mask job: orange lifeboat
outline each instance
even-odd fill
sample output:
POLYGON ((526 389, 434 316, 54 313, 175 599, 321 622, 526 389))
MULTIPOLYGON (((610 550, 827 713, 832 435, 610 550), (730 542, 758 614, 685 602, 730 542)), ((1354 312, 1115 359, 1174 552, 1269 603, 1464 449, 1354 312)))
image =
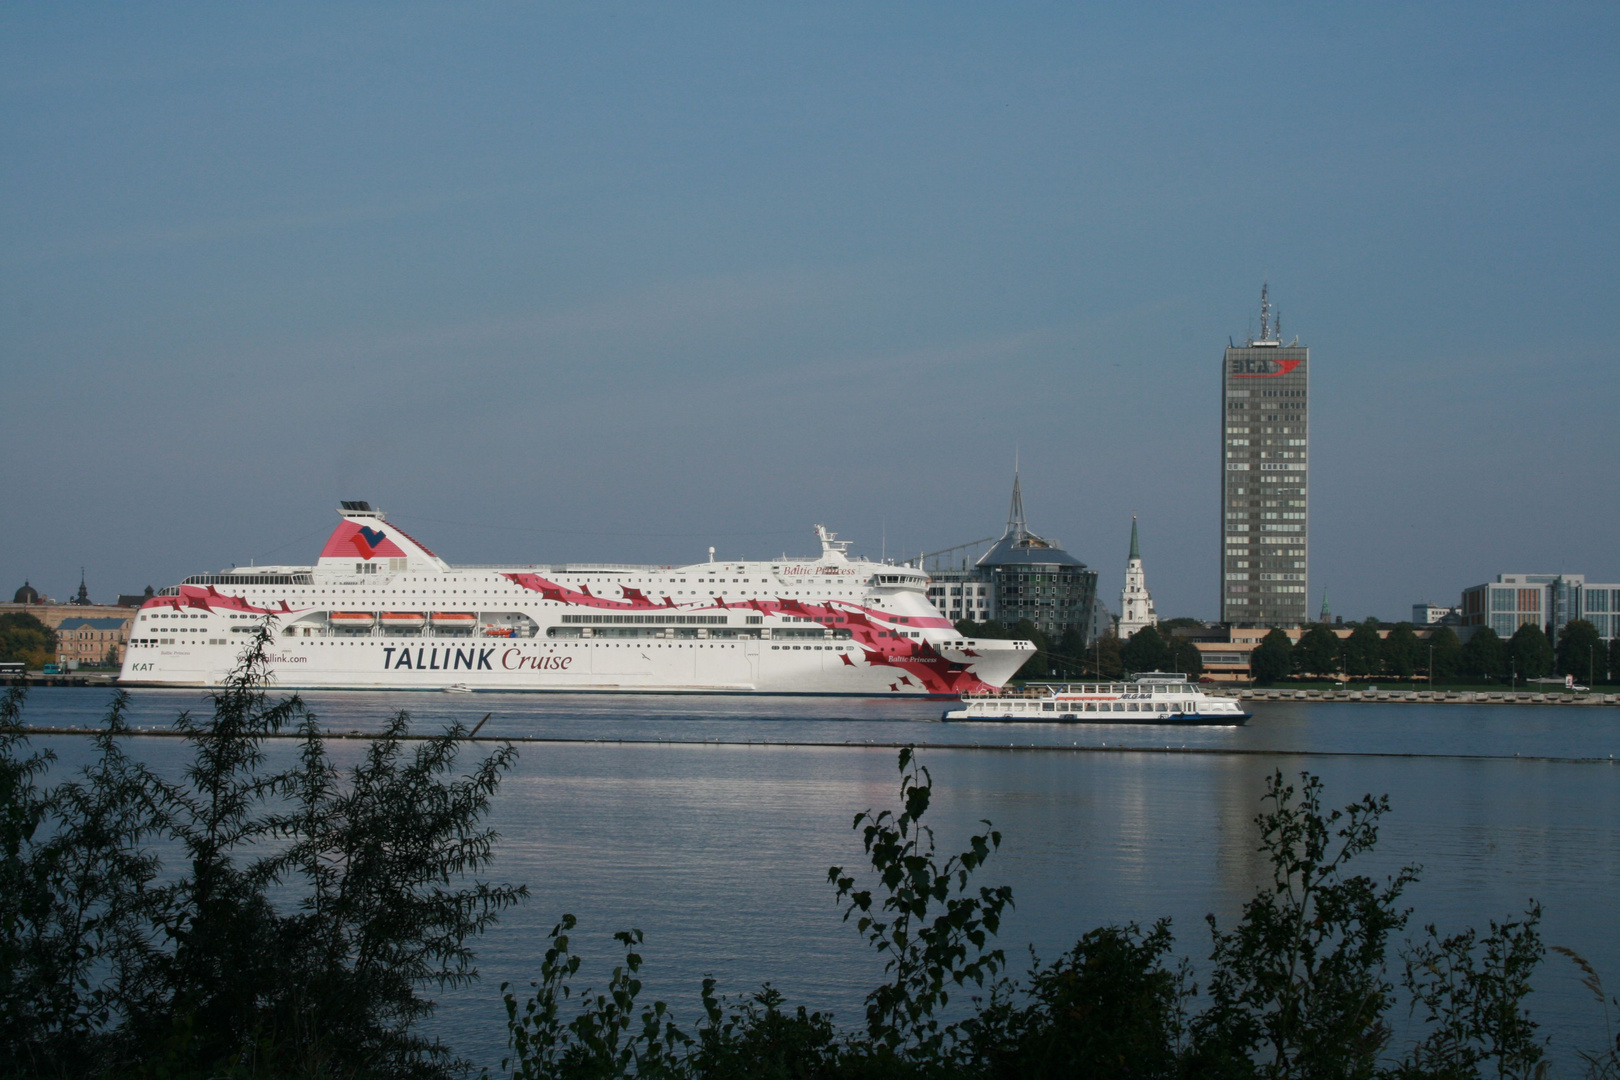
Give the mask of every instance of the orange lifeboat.
POLYGON ((432 625, 436 627, 471 629, 476 623, 476 615, 472 613, 435 611, 430 616, 432 625))
POLYGON ((382 625, 386 628, 420 628, 426 623, 426 616, 421 612, 384 612, 381 616, 382 625))
POLYGON ((370 612, 350 612, 334 611, 329 614, 329 621, 333 627, 362 629, 371 627, 376 621, 375 615, 370 612))

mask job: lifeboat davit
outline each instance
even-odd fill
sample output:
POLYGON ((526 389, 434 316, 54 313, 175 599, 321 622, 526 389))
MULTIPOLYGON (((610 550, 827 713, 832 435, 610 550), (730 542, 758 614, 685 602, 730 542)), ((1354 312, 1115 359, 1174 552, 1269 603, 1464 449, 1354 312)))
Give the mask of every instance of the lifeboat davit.
POLYGON ((358 628, 369 628, 375 623, 375 615, 370 612, 348 612, 334 611, 329 614, 329 622, 335 627, 358 628))
POLYGON ((426 623, 426 616, 421 612, 384 612, 381 616, 382 626, 390 628, 420 628, 426 623))
POLYGON ((466 628, 471 629, 476 623, 476 615, 472 613, 435 611, 431 615, 431 623, 437 627, 466 628))

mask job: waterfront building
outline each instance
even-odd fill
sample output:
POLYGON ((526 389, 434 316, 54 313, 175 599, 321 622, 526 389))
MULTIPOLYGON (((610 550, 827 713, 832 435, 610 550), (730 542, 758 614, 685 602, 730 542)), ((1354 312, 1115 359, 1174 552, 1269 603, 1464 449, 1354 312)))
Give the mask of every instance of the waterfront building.
POLYGON ((1056 636, 1073 627, 1089 640, 1098 574, 1058 545, 1030 531, 1025 520, 1020 481, 1016 471, 1006 533, 975 563, 990 584, 998 619, 1009 628, 1024 618, 1045 634, 1056 636))
POLYGON ((1221 531, 1221 621, 1231 624, 1270 627, 1300 626, 1307 621, 1309 475, 1308 464, 1309 349, 1297 343, 1282 344, 1279 319, 1274 320, 1266 287, 1262 289, 1260 336, 1225 351, 1222 370, 1221 531))
MULTIPOLYGON (((1177 628, 1167 636, 1174 641, 1190 641, 1199 652, 1203 668, 1203 677, 1217 683, 1248 682, 1251 678, 1250 655, 1270 632, 1272 628, 1252 627, 1212 626, 1199 628, 1177 628)), ((1341 622, 1328 626, 1329 631, 1342 642, 1348 640, 1357 627, 1341 622)), ((1310 626, 1282 628, 1292 645, 1297 645, 1310 626)), ((1415 627, 1414 632, 1420 642, 1426 642, 1439 627, 1433 625, 1415 627)), ((1379 638, 1387 638, 1394 627, 1388 626, 1377 630, 1379 638)))
POLYGON ((58 662, 64 665, 95 664, 108 660, 110 653, 115 664, 122 664, 128 638, 129 618, 88 618, 75 615, 64 619, 56 626, 58 662))
POLYGON ((1588 583, 1583 574, 1498 574, 1494 581, 1464 589, 1461 599, 1461 624, 1470 636, 1479 626, 1489 626, 1502 638, 1510 637, 1520 625, 1529 624, 1542 627, 1555 638, 1564 625, 1575 619, 1584 619, 1593 623, 1599 635, 1606 640, 1620 636, 1620 584, 1588 583))
POLYGON ((1128 640, 1135 632, 1148 626, 1156 626, 1158 621, 1151 596, 1145 584, 1145 572, 1139 550, 1137 519, 1133 514, 1130 545, 1124 584, 1121 595, 1121 613, 1118 625, 1118 636, 1123 640, 1128 640))
POLYGON ((1009 628, 1026 618, 1041 632, 1054 637, 1075 628, 1088 643, 1096 636, 1098 622, 1097 573, 1053 542, 1030 531, 1025 520, 1020 478, 1016 471, 1006 531, 974 565, 951 569, 930 568, 929 598, 946 617, 980 622, 995 620, 1009 628))
POLYGON ((964 562, 959 568, 930 568, 928 572, 930 579, 928 595, 932 603, 953 622, 963 621, 986 622, 996 619, 992 583, 975 567, 964 562))
POLYGON ((112 606, 96 605, 83 606, 71 603, 56 603, 41 597, 31 589, 17 591, 18 600, 11 603, 0 602, 0 614, 21 613, 32 615, 49 629, 56 631, 67 621, 76 619, 113 620, 123 627, 121 640, 127 637, 127 629, 134 615, 130 609, 112 606), (38 597, 37 602, 26 602, 29 596, 38 597))
POLYGON ((1424 602, 1412 605, 1412 621, 1414 625, 1420 627, 1428 625, 1445 624, 1455 625, 1460 612, 1458 608, 1424 602))

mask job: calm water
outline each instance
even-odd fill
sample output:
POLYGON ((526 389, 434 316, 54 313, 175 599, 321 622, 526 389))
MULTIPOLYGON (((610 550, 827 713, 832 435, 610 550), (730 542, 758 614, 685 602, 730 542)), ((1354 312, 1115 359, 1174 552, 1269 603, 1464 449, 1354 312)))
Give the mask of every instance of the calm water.
MULTIPOLYGON (((829 1009, 853 1025, 879 968, 834 907, 826 867, 861 864, 860 843, 848 826, 855 810, 892 804, 897 780, 894 750, 872 744, 917 742, 937 784, 933 821, 943 846, 959 843, 978 818, 992 818, 1006 839, 982 880, 1013 885, 1017 909, 1001 937, 1017 964, 1027 941, 1049 958, 1098 923, 1172 916, 1183 953, 1201 959, 1208 952, 1207 912, 1229 923, 1262 875, 1251 822, 1270 770, 1321 774, 1335 804, 1368 792, 1389 794, 1394 805, 1370 871, 1421 862, 1424 879, 1409 893, 1414 928, 1435 921, 1443 932, 1513 915, 1532 897, 1545 905, 1544 939, 1577 949, 1620 989, 1620 771, 1620 710, 1503 706, 1255 703, 1256 718, 1241 730, 938 724, 942 703, 883 700, 319 693, 306 698, 332 731, 375 730, 389 711, 404 708, 425 728, 492 715, 481 734, 602 741, 527 744, 496 802, 495 823, 505 837, 496 877, 528 883, 534 895, 480 945, 481 985, 444 995, 435 1026, 453 1047, 483 1063, 497 1060, 504 1035, 497 985, 535 977, 546 931, 563 911, 580 916, 587 977, 600 984, 613 959, 611 932, 634 925, 647 933, 648 988, 689 1020, 697 1014, 697 981, 711 973, 731 992, 772 981, 794 1002, 829 1009), (1167 746, 1233 753, 1166 754, 1167 746)), ((1531 1007, 1564 1052, 1602 1042, 1602 1018, 1565 960, 1547 961, 1531 1007)), ((66 688, 35 691, 26 716, 37 725, 92 724, 105 706, 106 692, 66 688)), ((163 727, 180 708, 201 706, 195 693, 136 692, 133 722, 163 727)), ((168 770, 179 767, 177 742, 142 742, 144 756, 168 770)), ((83 760, 84 740, 53 738, 66 766, 83 760)), ((335 743, 334 753, 352 758, 363 744, 335 743)))

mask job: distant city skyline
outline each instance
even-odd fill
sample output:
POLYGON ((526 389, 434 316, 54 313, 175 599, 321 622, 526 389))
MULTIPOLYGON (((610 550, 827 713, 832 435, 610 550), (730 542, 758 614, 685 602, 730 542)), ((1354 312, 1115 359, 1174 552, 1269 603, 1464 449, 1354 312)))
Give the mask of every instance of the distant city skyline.
POLYGON ((1402 618, 1418 600, 1446 602, 1507 566, 1620 580, 1612 442, 1620 353, 1610 327, 1620 278, 1617 11, 1611 4, 1423 9, 1225 7, 1119 11, 992 9, 297 9, 269 3, 248 8, 85 9, 15 4, 0 12, 0 366, 5 393, 0 581, 68 598, 84 565, 97 600, 237 563, 311 561, 341 499, 368 499, 452 562, 674 561, 812 551, 815 522, 893 558, 999 533, 1016 447, 1031 526, 1116 583, 1135 512, 1159 616, 1217 618, 1214 348, 1252 333, 1261 281, 1312 349, 1310 590, 1347 618, 1402 618))

